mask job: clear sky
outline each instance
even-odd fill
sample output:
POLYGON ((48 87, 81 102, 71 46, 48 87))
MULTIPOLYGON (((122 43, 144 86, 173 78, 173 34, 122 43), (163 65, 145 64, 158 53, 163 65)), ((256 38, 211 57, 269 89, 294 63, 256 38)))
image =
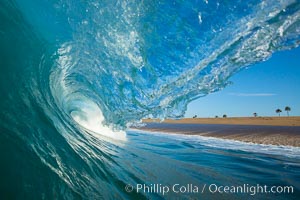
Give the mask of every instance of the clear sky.
POLYGON ((260 116, 279 116, 275 111, 279 107, 283 112, 281 113, 282 117, 287 115, 284 109, 288 105, 291 109, 290 116, 300 116, 300 47, 292 50, 282 51, 274 53, 270 59, 252 66, 234 75, 230 80, 233 84, 228 86, 223 90, 198 99, 190 103, 185 117, 191 117, 196 114, 199 117, 213 117, 217 115, 221 118, 224 113, 229 117, 242 116, 253 116, 254 111, 260 116))

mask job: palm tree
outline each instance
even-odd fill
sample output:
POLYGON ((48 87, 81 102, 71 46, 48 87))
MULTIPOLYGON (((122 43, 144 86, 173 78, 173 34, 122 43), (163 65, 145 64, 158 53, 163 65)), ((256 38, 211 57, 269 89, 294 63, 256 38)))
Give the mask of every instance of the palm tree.
POLYGON ((280 118, 280 112, 281 114, 282 110, 280 109, 276 109, 276 113, 278 113, 279 115, 280 118))
POLYGON ((287 116, 289 116, 289 111, 291 111, 291 109, 288 105, 287 107, 286 105, 285 110, 287 112, 287 116))
POLYGON ((253 113, 254 117, 257 117, 257 113, 255 113, 257 112, 253 113))

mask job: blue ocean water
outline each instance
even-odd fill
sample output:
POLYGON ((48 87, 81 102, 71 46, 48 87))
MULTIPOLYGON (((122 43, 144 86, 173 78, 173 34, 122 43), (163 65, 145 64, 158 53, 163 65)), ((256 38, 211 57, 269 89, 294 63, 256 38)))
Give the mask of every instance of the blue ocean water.
MULTIPOLYGON (((280 185, 294 185, 296 194, 275 196, 284 199, 299 199, 299 149, 283 147, 250 146, 203 139, 191 139, 124 131, 144 117, 177 118, 183 117, 188 102, 224 88, 231 76, 249 65, 268 59, 273 52, 299 47, 300 35, 300 4, 299 0, 265 1, 252 0, 246 1, 180 0, 168 1, 148 0, 142 1, 94 0, 84 1, 62 0, 0 0, 0 7, 0 111, 0 176, 0 199, 132 199, 191 198, 186 194, 166 196, 125 191, 126 184, 153 183, 167 184, 186 183, 202 184, 207 183, 230 184, 234 183, 280 185), (220 148, 227 145, 239 147, 234 149, 220 148)), ((220 196, 207 194, 204 198, 245 199, 243 195, 220 196)), ((263 198, 275 198, 272 194, 263 198)))

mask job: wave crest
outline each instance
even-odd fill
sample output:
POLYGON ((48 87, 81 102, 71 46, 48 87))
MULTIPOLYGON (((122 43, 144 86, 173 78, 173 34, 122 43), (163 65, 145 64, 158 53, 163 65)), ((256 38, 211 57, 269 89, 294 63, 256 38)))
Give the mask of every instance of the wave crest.
MULTIPOLYGON (((109 3, 105 6, 89 2, 80 4, 67 2, 69 9, 64 12, 70 18, 69 25, 72 29, 72 42, 64 43, 58 52, 58 69, 63 75, 55 74, 63 77, 60 81, 72 91, 60 95, 70 98, 79 94, 88 98, 97 104, 104 116, 106 124, 117 124, 120 128, 148 116, 178 118, 183 116, 187 105, 190 101, 221 89, 228 84, 228 79, 235 73, 249 65, 269 58, 274 51, 292 48, 299 45, 300 25, 299 1, 282 1, 275 3, 271 1, 223 4, 212 1, 207 4, 192 2, 165 2, 161 4, 153 2, 130 2, 117 1, 114 7, 109 3), (79 8, 86 12, 76 15, 72 8, 79 8), (201 13, 201 23, 199 23, 199 13, 201 13)), ((64 106, 70 106, 66 102, 64 106)))

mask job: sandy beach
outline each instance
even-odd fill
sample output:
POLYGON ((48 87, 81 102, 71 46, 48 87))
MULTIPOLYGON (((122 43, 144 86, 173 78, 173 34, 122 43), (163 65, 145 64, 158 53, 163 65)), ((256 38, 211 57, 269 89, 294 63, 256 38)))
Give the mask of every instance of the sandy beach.
MULTIPOLYGON (((166 123, 187 124, 226 124, 247 125, 261 125, 282 126, 300 126, 300 117, 296 117, 292 116, 294 117, 242 117, 220 118, 186 118, 178 120, 174 120, 168 119, 165 120, 161 123, 166 123)), ((160 120, 156 119, 145 119, 142 121, 146 123, 153 122, 160 122, 160 120)))
POLYGON ((189 118, 178 120, 166 120, 159 124, 157 120, 147 119, 142 121, 147 125, 138 129, 149 131, 194 135, 199 135, 209 137, 213 137, 254 143, 291 146, 300 147, 300 117, 242 117, 240 118, 197 118, 193 119, 189 118))

